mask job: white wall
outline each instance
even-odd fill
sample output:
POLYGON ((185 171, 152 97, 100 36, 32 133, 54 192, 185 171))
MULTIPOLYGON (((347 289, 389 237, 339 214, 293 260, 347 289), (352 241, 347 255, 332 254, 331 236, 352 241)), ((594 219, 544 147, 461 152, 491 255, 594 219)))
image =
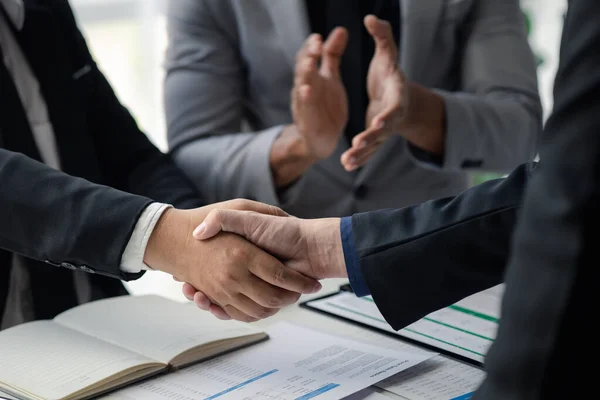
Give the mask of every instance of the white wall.
POLYGON ((551 111, 553 102, 552 94, 553 88, 553 83, 558 63, 560 40, 562 29, 563 16, 567 8, 567 0, 521 0, 523 9, 531 15, 532 25, 531 39, 530 42, 535 52, 543 58, 544 62, 540 67, 538 73, 542 103, 544 107, 545 116, 547 117, 551 111))

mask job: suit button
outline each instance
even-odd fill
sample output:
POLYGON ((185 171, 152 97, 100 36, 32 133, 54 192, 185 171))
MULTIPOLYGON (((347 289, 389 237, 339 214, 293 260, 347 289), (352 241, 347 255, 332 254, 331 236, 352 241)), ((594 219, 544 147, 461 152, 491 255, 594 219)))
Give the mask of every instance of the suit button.
POLYGON ((357 187, 354 192, 356 198, 360 200, 363 200, 367 195, 367 189, 365 185, 361 185, 357 187))
POLYGON ((61 263, 61 267, 71 270, 77 270, 77 268, 72 264, 66 262, 62 262, 64 263, 61 263))
POLYGON ((85 265, 81 265, 83 266, 80 266, 80 270, 87 273, 91 274, 95 274, 96 271, 93 269, 85 265))

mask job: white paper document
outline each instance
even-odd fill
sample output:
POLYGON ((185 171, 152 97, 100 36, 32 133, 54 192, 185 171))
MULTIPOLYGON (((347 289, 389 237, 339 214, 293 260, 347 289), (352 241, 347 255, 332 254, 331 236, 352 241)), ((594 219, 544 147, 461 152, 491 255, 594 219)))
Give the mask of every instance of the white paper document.
POLYGON ((329 400, 344 398, 424 361, 436 355, 432 353, 426 354, 394 351, 352 340, 326 334, 284 322, 268 330, 269 340, 167 375, 161 376, 107 396, 104 400, 156 400, 160 399, 181 400, 215 399, 224 400, 306 400, 310 399, 329 400))
POLYGON ((485 377, 484 371, 465 364, 450 360, 443 356, 436 356, 408 370, 402 372, 379 383, 376 386, 390 392, 411 400, 448 400, 462 397, 466 398, 477 389, 485 377))
POLYGON ((399 331, 395 331, 385 320, 371 297, 360 298, 349 292, 341 292, 333 296, 309 302, 309 306, 320 310, 371 326, 445 350, 481 363, 494 340, 497 332, 503 286, 501 285, 469 297, 448 307, 432 313, 399 331))

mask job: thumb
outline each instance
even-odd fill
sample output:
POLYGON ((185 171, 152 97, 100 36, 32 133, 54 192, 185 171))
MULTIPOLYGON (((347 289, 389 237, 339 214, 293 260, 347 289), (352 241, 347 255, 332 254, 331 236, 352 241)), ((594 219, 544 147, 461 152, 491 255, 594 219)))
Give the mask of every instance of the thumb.
POLYGON ((391 25, 388 21, 382 20, 373 15, 367 15, 364 20, 364 24, 367 30, 374 40, 376 47, 376 52, 381 51, 392 53, 393 57, 397 50, 393 32, 391 25))
POLYGON ((210 212, 202 223, 194 230, 193 235, 197 240, 206 240, 213 237, 222 231, 233 233, 248 238, 248 235, 254 231, 254 227, 258 226, 263 215, 258 213, 248 211, 226 210, 214 210, 210 212))

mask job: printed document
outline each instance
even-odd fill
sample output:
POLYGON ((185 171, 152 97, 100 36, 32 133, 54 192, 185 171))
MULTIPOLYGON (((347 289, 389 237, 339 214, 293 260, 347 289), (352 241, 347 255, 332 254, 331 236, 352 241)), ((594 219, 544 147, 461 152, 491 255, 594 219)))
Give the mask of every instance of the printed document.
POLYGON ((442 349, 478 362, 483 363, 484 358, 496 335, 500 310, 500 305, 504 287, 501 285, 466 298, 448 307, 432 313, 399 331, 395 331, 385 320, 371 297, 358 298, 352 293, 343 291, 333 296, 315 300, 308 303, 310 307, 374 327, 407 338, 442 349))
POLYGON ((283 321, 268 330, 270 340, 142 383, 107 396, 103 400, 156 400, 160 399, 181 400, 215 399, 224 400, 306 400, 310 399, 329 400, 344 398, 424 361, 436 355, 432 353, 415 353, 395 351, 336 336, 329 335, 283 321))
POLYGON ((376 386, 390 392, 411 400, 447 400, 469 395, 477 389, 485 377, 485 372, 472 366, 454 361, 440 355, 430 359, 408 370, 402 372, 379 383, 376 386))

